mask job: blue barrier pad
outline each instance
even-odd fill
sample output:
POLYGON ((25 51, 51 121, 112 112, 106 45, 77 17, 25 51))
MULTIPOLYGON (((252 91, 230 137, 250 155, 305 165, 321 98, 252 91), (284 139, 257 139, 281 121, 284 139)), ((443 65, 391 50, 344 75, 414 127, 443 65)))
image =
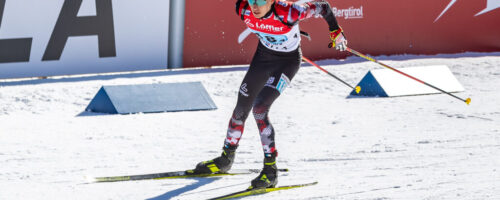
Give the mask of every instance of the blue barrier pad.
POLYGON ((388 97, 387 93, 385 91, 379 83, 373 74, 369 71, 358 84, 357 86, 361 86, 361 90, 358 94, 354 89, 350 94, 352 96, 369 96, 388 97))
POLYGON ((190 82, 186 83, 151 84, 133 85, 102 86, 85 110, 90 112, 94 112, 116 114, 147 113, 186 111, 211 110, 218 109, 207 92, 200 82, 190 82))

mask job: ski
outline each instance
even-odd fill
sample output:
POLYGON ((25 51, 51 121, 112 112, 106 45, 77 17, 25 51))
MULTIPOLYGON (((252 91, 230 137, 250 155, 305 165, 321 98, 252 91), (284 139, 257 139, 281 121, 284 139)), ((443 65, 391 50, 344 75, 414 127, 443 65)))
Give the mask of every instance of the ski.
MULTIPOLYGON (((194 173, 194 171, 192 170, 181 171, 165 172, 158 173, 144 174, 128 175, 122 176, 118 176, 96 177, 90 178, 89 182, 99 183, 106 182, 132 181, 143 180, 169 179, 182 178, 206 177, 228 176, 245 174, 260 173, 260 169, 238 169, 236 170, 232 170, 231 173, 226 173, 204 174, 194 173)), ((282 172, 287 172, 289 169, 278 169, 282 172)))
POLYGON ((313 183, 301 184, 293 185, 289 185, 272 188, 271 188, 249 189, 221 196, 209 199, 207 200, 223 200, 228 199, 245 197, 250 196, 267 193, 281 190, 285 190, 315 185, 319 182, 311 182, 313 183))

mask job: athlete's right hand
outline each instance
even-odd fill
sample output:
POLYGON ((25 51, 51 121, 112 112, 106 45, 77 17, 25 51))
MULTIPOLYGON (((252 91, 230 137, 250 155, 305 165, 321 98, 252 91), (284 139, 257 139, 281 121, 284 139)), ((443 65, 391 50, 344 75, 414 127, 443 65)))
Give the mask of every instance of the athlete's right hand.
POLYGON ((344 51, 347 49, 347 40, 345 37, 343 33, 343 30, 339 27, 338 29, 331 31, 330 32, 330 38, 332 41, 329 45, 330 49, 332 47, 335 47, 337 50, 344 51))

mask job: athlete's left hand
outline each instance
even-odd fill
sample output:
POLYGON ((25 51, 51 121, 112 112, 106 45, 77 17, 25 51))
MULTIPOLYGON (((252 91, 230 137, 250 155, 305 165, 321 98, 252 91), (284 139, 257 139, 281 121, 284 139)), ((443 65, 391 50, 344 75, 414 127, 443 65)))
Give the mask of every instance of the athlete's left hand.
POLYGON ((338 29, 331 31, 330 32, 330 38, 332 41, 331 45, 330 43, 330 47, 336 46, 335 47, 336 49, 341 51, 345 51, 347 48, 347 40, 344 35, 343 32, 343 30, 339 27, 338 29))

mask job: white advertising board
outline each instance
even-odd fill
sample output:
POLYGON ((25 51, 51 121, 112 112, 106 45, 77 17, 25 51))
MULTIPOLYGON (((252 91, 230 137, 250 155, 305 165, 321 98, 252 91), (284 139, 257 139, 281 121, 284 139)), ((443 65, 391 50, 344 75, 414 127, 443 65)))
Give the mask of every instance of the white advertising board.
POLYGON ((0 79, 13 78, 95 73, 143 70, 162 69, 167 68, 169 13, 169 0, 51 0, 47 1, 33 0, 0 0, 0 79))

